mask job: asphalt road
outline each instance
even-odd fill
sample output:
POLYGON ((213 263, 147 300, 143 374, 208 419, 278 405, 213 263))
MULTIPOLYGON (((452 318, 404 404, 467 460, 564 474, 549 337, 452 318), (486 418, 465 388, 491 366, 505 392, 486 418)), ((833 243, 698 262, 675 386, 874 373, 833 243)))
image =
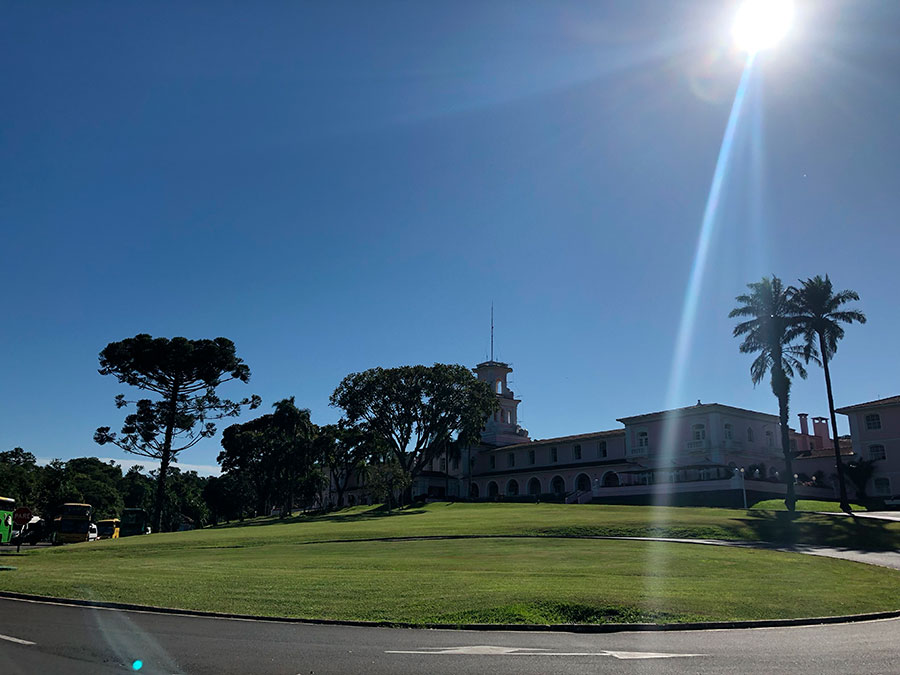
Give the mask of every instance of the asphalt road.
MULTIPOLYGON (((900 619, 808 627, 651 633, 588 634, 391 629, 309 625, 206 618, 88 608, 0 599, 0 674, 9 675, 40 673, 93 674, 134 672, 149 673, 267 673, 290 674, 363 673, 398 675, 409 673, 587 673, 788 673, 895 674, 900 672, 900 619)), ((778 592, 774 585, 760 592, 778 592)))

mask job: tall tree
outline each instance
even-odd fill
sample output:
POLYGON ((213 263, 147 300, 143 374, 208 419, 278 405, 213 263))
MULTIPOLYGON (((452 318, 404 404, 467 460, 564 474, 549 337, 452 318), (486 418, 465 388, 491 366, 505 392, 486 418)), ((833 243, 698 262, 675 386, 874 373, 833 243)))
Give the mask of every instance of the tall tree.
POLYGON ((336 494, 338 508, 344 508, 344 495, 353 476, 360 476, 364 474, 366 460, 376 452, 377 440, 374 434, 362 427, 348 423, 346 420, 342 420, 336 425, 326 425, 321 428, 316 439, 317 453, 328 468, 336 494))
POLYGON ((485 421, 498 405, 495 397, 487 383, 478 380, 469 369, 461 365, 435 364, 430 367, 419 365, 386 369, 376 368, 347 375, 331 396, 331 404, 343 409, 350 423, 361 423, 383 440, 412 482, 430 461, 443 452, 452 440, 464 445, 477 441, 485 421))
POLYGON ((833 432, 835 460, 839 484, 840 504, 843 511, 850 513, 851 509, 847 496, 843 465, 840 454, 838 435, 829 364, 837 350, 838 343, 844 336, 845 332, 842 323, 851 324, 855 321, 864 324, 867 320, 863 313, 854 309, 841 309, 846 303, 859 300, 858 294, 852 290, 845 290, 835 293, 829 276, 817 276, 804 280, 799 288, 792 287, 788 290, 792 294, 793 309, 796 323, 790 331, 796 335, 802 335, 806 345, 805 356, 808 364, 811 353, 818 348, 824 373, 831 423, 833 432))
POLYGON ((788 427, 791 380, 795 372, 804 379, 807 374, 800 357, 818 359, 815 350, 806 349, 792 344, 795 324, 791 295, 778 277, 774 276, 747 285, 751 293, 737 296, 736 300, 741 304, 730 312, 729 317, 750 317, 734 327, 733 336, 744 337, 739 352, 758 355, 751 365, 751 379, 756 386, 769 374, 771 388, 779 403, 781 442, 785 465, 786 498, 785 505, 790 512, 795 509, 796 499, 793 481, 792 451, 790 447, 788 427))
POLYGON ((36 459, 33 453, 27 452, 17 446, 14 450, 0 452, 0 486, 3 496, 14 498, 19 506, 26 506, 34 508, 36 506, 40 487, 40 467, 37 466, 36 459))
POLYGON ((137 411, 126 416, 120 435, 110 431, 110 427, 99 427, 93 438, 99 444, 113 443, 127 452, 160 460, 154 504, 154 530, 160 531, 165 500, 167 474, 171 461, 177 461, 178 454, 216 433, 215 420, 240 414, 242 407, 257 408, 261 401, 256 395, 237 401, 219 398, 216 389, 230 380, 249 381, 251 371, 236 354, 234 344, 226 338, 192 340, 182 337, 168 338, 154 338, 145 333, 108 345, 100 354, 100 374, 114 376, 120 382, 154 394, 159 398, 126 401, 124 393, 116 397, 116 407, 122 408, 134 403, 137 411))

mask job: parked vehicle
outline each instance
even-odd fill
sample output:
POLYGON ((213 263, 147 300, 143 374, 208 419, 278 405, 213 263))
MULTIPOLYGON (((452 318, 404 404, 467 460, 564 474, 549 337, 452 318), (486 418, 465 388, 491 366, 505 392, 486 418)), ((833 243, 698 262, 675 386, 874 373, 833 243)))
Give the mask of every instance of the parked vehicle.
POLYGON ((99 539, 115 539, 120 537, 120 519, 116 518, 97 521, 96 525, 99 539))
POLYGON ((144 509, 138 508, 125 508, 122 512, 120 527, 120 537, 124 537, 145 534, 149 534, 149 518, 147 513, 144 509))
POLYGON ((13 527, 12 516, 15 509, 15 500, 10 498, 0 497, 0 544, 9 543, 12 537, 13 527))
POLYGON ((54 520, 54 528, 53 543, 58 544, 83 542, 96 539, 97 531, 96 525, 91 522, 92 508, 90 504, 72 503, 63 504, 61 515, 54 520))
POLYGON ((29 523, 13 533, 13 538, 11 543, 18 544, 27 544, 34 545, 47 538, 52 533, 46 521, 38 516, 33 516, 29 523))

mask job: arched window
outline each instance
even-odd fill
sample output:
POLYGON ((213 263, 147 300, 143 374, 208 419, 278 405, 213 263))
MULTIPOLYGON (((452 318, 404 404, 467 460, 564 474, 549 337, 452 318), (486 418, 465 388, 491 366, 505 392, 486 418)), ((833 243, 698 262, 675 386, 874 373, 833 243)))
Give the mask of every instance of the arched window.
POLYGON ((473 482, 470 485, 469 494, 470 498, 476 499, 479 498, 479 489, 477 484, 473 482))
POLYGON ((559 496, 563 496, 565 493, 565 483, 562 477, 556 475, 551 482, 551 491, 554 495, 559 496))
POLYGON ((495 384, 495 393, 500 394, 502 394, 503 390, 502 385, 502 381, 498 379, 495 384))
POLYGON ((505 413, 505 420, 507 424, 512 424, 512 415, 511 410, 506 410, 505 413))
POLYGON ((541 485, 539 479, 534 477, 529 480, 527 487, 527 491, 530 496, 538 496, 541 492, 541 485))
POLYGON ((704 424, 693 424, 692 427, 692 436, 694 441, 700 441, 705 440, 706 436, 706 430, 704 424))
POLYGON ((581 473, 583 474, 579 474, 576 480, 576 490, 584 492, 591 490, 591 482, 590 478, 587 474, 581 473))
POLYGON ((506 486, 506 496, 518 496, 519 492, 519 488, 518 484, 516 480, 509 480, 506 486))
POLYGON ((641 448, 645 448, 649 446, 649 437, 648 432, 644 431, 640 431, 637 435, 638 447, 641 448))
POLYGON ((619 479, 618 474, 614 471, 608 471, 603 474, 601 481, 601 487, 619 487, 619 479))
POLYGON ((733 440, 733 426, 729 423, 724 424, 724 440, 733 440))
POLYGON ((499 489, 497 484, 494 480, 488 483, 488 496, 492 498, 497 497, 499 493, 499 489))

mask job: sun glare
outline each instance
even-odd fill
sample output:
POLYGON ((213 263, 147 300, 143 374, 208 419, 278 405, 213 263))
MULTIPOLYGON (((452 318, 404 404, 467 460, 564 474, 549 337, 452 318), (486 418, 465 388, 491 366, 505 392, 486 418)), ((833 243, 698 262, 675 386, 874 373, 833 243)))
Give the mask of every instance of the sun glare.
POLYGON ((742 50, 752 53, 772 47, 783 38, 790 28, 793 17, 793 2, 789 0, 745 0, 738 10, 732 28, 732 35, 737 46, 742 50))

